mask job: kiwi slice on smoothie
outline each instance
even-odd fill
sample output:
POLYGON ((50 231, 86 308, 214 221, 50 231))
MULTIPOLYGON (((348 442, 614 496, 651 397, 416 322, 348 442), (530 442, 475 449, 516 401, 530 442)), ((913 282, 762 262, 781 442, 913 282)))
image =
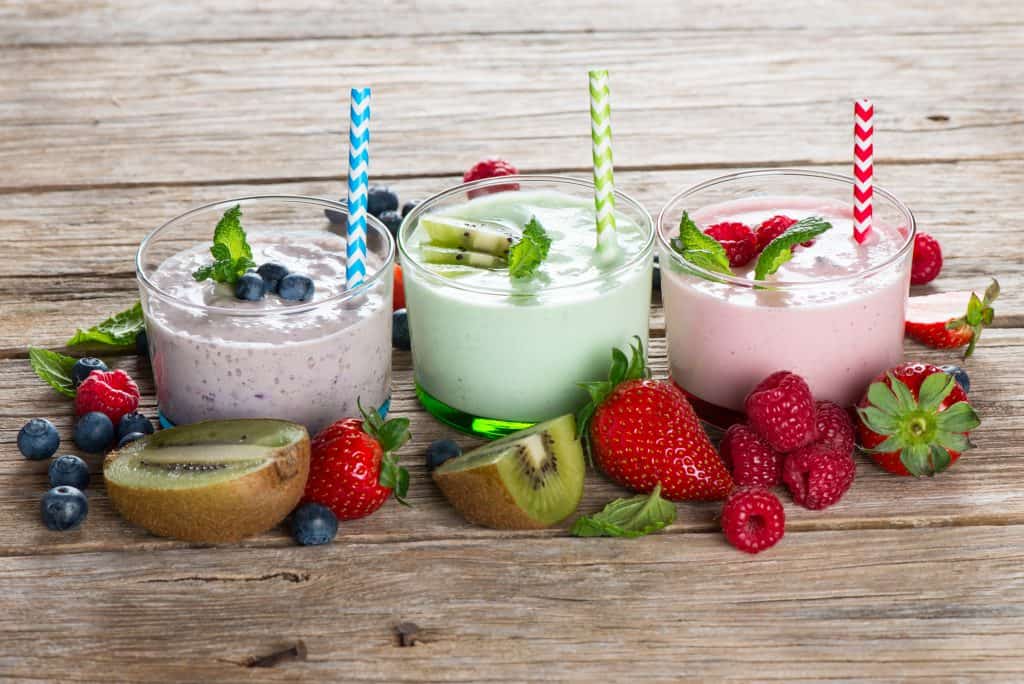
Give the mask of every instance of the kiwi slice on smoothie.
POLYGON ((585 467, 582 446, 576 435, 576 421, 572 415, 565 415, 508 436, 446 461, 433 472, 433 478, 451 504, 470 522, 498 529, 536 529, 548 527, 562 521, 575 511, 582 496, 585 467))
POLYGON ((420 248, 423 261, 430 264, 467 266, 484 269, 494 269, 506 267, 507 263, 506 259, 489 254, 457 248, 442 247, 431 244, 423 244, 420 248))
POLYGON ((264 531, 280 523, 301 500, 309 472, 310 440, 305 427, 288 421, 255 419, 201 422, 157 432, 109 454, 104 461, 103 470, 109 496, 116 510, 128 521, 141 526, 156 535, 203 543, 232 542, 264 531))
POLYGON ((431 243, 440 247, 458 248, 493 255, 498 257, 507 258, 511 247, 517 236, 503 225, 489 222, 476 222, 439 216, 426 215, 420 218, 419 223, 431 238, 431 243))

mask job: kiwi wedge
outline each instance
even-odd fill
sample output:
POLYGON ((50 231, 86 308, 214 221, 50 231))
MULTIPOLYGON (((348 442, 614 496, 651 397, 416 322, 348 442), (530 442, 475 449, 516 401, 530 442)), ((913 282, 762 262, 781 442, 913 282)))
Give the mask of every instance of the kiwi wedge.
POLYGON ((420 218, 419 223, 431 238, 431 242, 437 246, 461 249, 484 253, 503 258, 507 258, 511 247, 517 236, 503 225, 489 222, 474 222, 440 216, 426 215, 420 218))
POLYGON ((300 501, 309 474, 310 438, 304 426, 282 420, 254 419, 203 422, 157 432, 109 454, 104 461, 103 469, 107 490, 115 509, 129 522, 142 526, 155 535, 202 543, 233 542, 264 531, 280 523, 300 501))
POLYGON ((444 265, 461 265, 485 269, 494 269, 506 267, 507 263, 506 259, 485 253, 456 248, 440 247, 429 243, 421 245, 421 254, 425 263, 444 265))
POLYGON ((576 421, 572 415, 565 415, 508 436, 449 460, 433 471, 433 478, 448 500, 468 521, 496 529, 538 529, 548 527, 562 521, 575 511, 582 496, 585 467, 582 446, 576 435, 576 421))

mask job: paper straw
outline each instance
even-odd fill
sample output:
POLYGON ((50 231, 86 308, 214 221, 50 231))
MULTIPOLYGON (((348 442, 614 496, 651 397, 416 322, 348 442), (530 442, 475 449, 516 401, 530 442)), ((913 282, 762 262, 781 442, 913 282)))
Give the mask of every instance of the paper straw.
POLYGON ((589 75, 593 164, 593 172, 595 188, 595 203, 598 252, 614 252, 618 246, 615 220, 613 164, 611 138, 611 121, 608 70, 590 70, 589 75))
POLYGON ((855 102, 854 109, 855 118, 854 135, 854 170, 855 182, 854 186, 853 225, 854 237, 859 244, 863 243, 871 233, 873 213, 872 205, 873 195, 873 152, 874 110, 872 102, 866 98, 855 102))
POLYGON ((350 96, 349 165, 348 170, 348 221, 346 275, 346 285, 348 289, 359 286, 364 281, 366 273, 366 228, 370 132, 369 129, 371 88, 352 88, 350 96))

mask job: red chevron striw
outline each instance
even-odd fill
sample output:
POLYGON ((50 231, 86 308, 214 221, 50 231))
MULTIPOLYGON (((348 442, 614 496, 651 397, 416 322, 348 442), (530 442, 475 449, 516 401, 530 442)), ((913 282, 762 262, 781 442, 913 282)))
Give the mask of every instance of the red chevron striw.
POLYGON ((863 190, 859 188, 855 187, 854 194, 855 201, 862 204, 867 201, 873 198, 873 188, 869 186, 863 190))
POLYGON ((869 102, 855 101, 855 114, 863 118, 873 115, 874 111, 873 104, 869 102))
POLYGON ((854 149, 854 153, 857 159, 863 162, 871 159, 873 155, 873 144, 868 144, 865 148, 861 148, 855 145, 854 149))
POLYGON ((854 173, 856 180, 862 183, 869 182, 873 176, 873 166, 869 165, 863 169, 863 170, 855 166, 854 173))
POLYGON ((867 128, 862 127, 857 123, 855 123, 854 132, 856 139, 861 140, 869 140, 873 134, 874 130, 874 126, 870 122, 867 128))
POLYGON ((865 208, 859 211, 855 209, 853 213, 855 221, 859 224, 863 224, 869 221, 872 216, 872 208, 865 208))

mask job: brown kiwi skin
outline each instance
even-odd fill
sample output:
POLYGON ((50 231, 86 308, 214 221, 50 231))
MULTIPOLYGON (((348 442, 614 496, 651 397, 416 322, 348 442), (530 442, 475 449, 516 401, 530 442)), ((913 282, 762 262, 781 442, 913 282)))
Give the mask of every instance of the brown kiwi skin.
MULTIPOLYGON (((155 535, 200 543, 231 543, 261 533, 281 523, 300 501, 309 475, 310 443, 308 433, 291 445, 277 449, 273 463, 241 477, 198 488, 173 490, 125 487, 109 479, 105 481, 108 494, 117 512, 129 522, 143 527, 155 535)), ((104 461, 104 469, 119 457, 121 450, 109 454, 104 461)))
POLYGON ((502 481, 496 465, 492 464, 484 467, 446 473, 433 472, 433 478, 449 502, 470 522, 495 529, 509 530, 532 529, 543 529, 551 527, 531 517, 518 507, 502 481))

